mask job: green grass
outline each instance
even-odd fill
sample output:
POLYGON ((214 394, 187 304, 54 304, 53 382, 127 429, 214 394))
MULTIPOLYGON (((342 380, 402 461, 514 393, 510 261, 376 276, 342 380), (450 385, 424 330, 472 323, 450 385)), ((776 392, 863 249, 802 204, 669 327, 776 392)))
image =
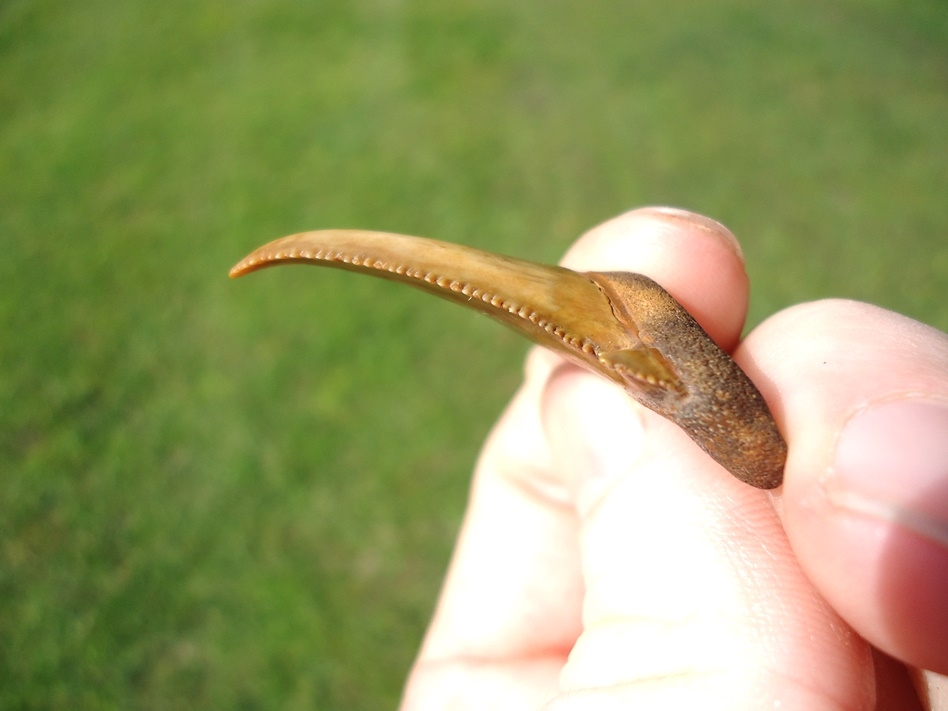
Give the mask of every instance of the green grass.
POLYGON ((758 3, 747 0, 577 3, 560 0, 144 2, 10 0, 0 5, 0 622, 0 707, 24 709, 194 708, 373 709, 392 707, 426 624, 464 506, 469 473, 480 442, 518 380, 524 344, 491 323, 390 284, 315 269, 278 270, 230 283, 226 270, 251 247, 286 233, 324 227, 362 227, 420 234, 552 261, 586 228, 635 205, 672 202, 726 221, 743 241, 753 282, 751 322, 795 302, 835 295, 870 300, 948 330, 948 93, 948 19, 939 0, 758 3))

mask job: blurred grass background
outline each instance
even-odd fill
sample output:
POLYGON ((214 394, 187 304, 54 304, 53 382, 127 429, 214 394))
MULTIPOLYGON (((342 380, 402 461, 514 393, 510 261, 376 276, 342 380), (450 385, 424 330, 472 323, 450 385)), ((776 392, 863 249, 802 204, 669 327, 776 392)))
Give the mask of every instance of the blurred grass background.
POLYGON ((243 0, 7 1, 0 4, 0 629, 0 708, 23 709, 187 708, 376 709, 393 707, 434 602, 465 502, 469 475, 480 441, 518 382, 525 344, 493 323, 394 285, 332 271, 276 270, 231 283, 226 270, 251 247, 290 232, 327 227, 359 227, 419 234, 552 262, 586 229, 630 207, 662 202, 704 212, 728 224, 742 240, 752 280, 751 324, 792 303, 835 295, 868 300, 948 329, 948 10, 942 0, 802 0, 796 3, 518 0, 243 0))

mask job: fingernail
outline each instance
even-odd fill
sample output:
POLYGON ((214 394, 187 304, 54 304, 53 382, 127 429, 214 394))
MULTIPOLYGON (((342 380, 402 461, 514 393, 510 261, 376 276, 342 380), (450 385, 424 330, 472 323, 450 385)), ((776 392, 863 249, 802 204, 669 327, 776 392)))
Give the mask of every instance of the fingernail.
POLYGON ((682 220, 722 239, 729 247, 743 262, 744 256, 738 240, 732 232, 723 224, 706 216, 678 208, 663 206, 648 208, 664 216, 682 220))
POLYGON ((834 465, 825 483, 828 498, 837 506, 895 522, 943 546, 948 547, 948 403, 922 400, 903 399, 877 403, 853 416, 845 426, 837 443, 834 465))

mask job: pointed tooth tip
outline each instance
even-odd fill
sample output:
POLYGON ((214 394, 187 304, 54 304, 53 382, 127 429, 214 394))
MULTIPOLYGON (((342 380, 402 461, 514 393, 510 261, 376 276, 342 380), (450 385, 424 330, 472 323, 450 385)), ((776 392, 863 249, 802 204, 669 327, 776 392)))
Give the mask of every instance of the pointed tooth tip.
POLYGON ((248 273, 250 269, 250 265, 248 264, 246 259, 239 261, 234 267, 232 267, 229 272, 229 278, 233 279, 241 277, 248 273))
POLYGON ((268 265, 272 260, 268 258, 261 257, 258 249, 242 259, 229 270, 229 278, 238 278, 260 269, 268 265))

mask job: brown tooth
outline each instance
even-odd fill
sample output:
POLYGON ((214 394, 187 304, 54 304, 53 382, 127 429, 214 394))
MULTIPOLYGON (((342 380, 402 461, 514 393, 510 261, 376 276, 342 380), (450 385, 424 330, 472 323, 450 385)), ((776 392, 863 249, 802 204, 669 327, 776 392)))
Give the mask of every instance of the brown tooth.
POLYGON ((238 277, 261 268, 295 262, 329 266, 373 275, 408 284, 489 315, 536 342, 625 387, 630 396, 682 427, 696 443, 737 478, 759 488, 771 489, 781 484, 787 447, 760 393, 732 359, 719 348, 682 306, 650 278, 630 273, 577 273, 561 267, 542 265, 466 247, 418 237, 356 230, 330 230, 301 233, 278 239, 253 251, 231 270, 230 277, 238 277))

